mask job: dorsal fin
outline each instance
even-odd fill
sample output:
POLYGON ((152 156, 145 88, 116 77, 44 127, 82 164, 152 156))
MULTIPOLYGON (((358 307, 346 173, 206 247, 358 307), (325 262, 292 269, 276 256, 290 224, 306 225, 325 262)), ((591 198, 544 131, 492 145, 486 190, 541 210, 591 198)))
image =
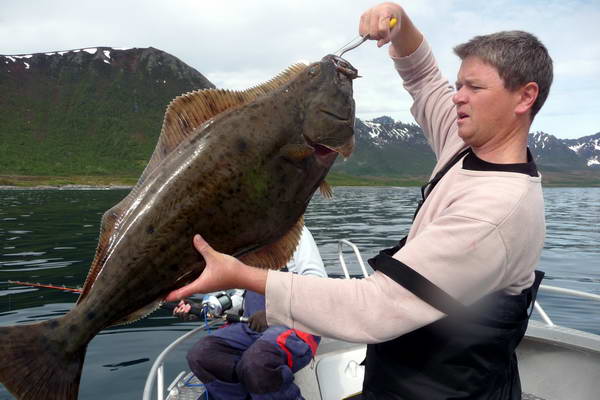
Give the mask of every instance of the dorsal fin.
POLYGON ((158 164, 186 138, 195 130, 210 119, 226 111, 246 104, 284 85, 306 68, 306 64, 294 64, 272 79, 259 85, 243 91, 234 91, 218 89, 206 89, 189 92, 175 98, 168 106, 164 118, 160 136, 154 152, 141 178, 142 180, 155 169, 158 164))
MULTIPOLYGON (((154 151, 145 169, 136 184, 128 195, 120 202, 105 213, 102 218, 99 239, 95 256, 85 281, 78 303, 88 294, 103 266, 112 244, 110 239, 117 235, 119 226, 146 179, 168 155, 183 141, 195 131, 195 135, 203 135, 203 130, 196 130, 212 118, 226 111, 246 104, 284 85, 306 68, 307 64, 294 64, 270 80, 244 91, 235 91, 215 89, 206 89, 189 92, 177 97, 168 105, 163 122, 161 133, 154 151)), ((278 261, 282 256, 277 256, 278 261)))
POLYGON ((292 257, 295 250, 299 242, 304 224, 304 220, 302 216, 293 227, 278 241, 265 246, 254 252, 244 255, 238 258, 245 264, 265 269, 280 269, 287 264, 292 257))

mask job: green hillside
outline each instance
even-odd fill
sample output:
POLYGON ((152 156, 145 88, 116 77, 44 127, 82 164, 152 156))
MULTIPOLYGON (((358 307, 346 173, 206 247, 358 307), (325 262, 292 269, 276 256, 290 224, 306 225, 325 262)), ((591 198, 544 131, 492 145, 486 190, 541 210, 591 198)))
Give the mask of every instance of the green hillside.
POLYGON ((213 86, 206 78, 174 57, 155 49, 114 50, 100 47, 94 55, 84 51, 50 55, 38 54, 28 58, 14 58, 17 62, 0 64, 0 175, 71 176, 84 175, 138 176, 145 166, 158 138, 166 105, 176 96, 191 90, 213 86))

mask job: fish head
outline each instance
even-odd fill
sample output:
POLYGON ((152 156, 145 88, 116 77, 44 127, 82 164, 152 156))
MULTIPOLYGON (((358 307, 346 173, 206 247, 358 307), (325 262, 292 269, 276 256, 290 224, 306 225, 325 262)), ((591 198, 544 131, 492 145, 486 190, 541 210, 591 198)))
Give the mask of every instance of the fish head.
POLYGON ((357 71, 352 65, 342 58, 332 55, 327 55, 318 62, 310 64, 296 79, 296 84, 303 88, 303 97, 304 119, 302 132, 306 143, 315 148, 316 155, 321 158, 323 162, 333 162, 338 153, 347 158, 351 154, 354 147, 355 104, 353 97, 352 80, 358 76, 357 71))

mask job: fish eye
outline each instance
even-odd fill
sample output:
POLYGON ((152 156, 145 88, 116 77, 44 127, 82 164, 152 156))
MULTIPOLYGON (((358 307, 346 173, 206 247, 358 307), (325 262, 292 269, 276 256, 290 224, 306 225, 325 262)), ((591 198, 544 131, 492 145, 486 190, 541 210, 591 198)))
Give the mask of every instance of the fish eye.
POLYGON ((318 64, 313 66, 309 69, 308 74, 313 77, 318 75, 320 71, 320 67, 318 64))

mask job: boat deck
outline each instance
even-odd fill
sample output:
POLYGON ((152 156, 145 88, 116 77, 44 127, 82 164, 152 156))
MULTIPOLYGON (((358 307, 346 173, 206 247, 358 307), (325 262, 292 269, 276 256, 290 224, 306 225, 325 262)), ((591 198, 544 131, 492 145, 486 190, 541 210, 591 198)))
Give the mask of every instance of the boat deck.
MULTIPOLYGON (((174 396, 169 395, 166 400, 200 400, 204 399, 201 397, 204 393, 203 387, 200 381, 190 372, 182 379, 182 383, 184 382, 186 383, 179 386, 178 394, 174 396)), ((522 400, 547 400, 540 397, 536 396, 532 394, 523 393, 522 400)))

